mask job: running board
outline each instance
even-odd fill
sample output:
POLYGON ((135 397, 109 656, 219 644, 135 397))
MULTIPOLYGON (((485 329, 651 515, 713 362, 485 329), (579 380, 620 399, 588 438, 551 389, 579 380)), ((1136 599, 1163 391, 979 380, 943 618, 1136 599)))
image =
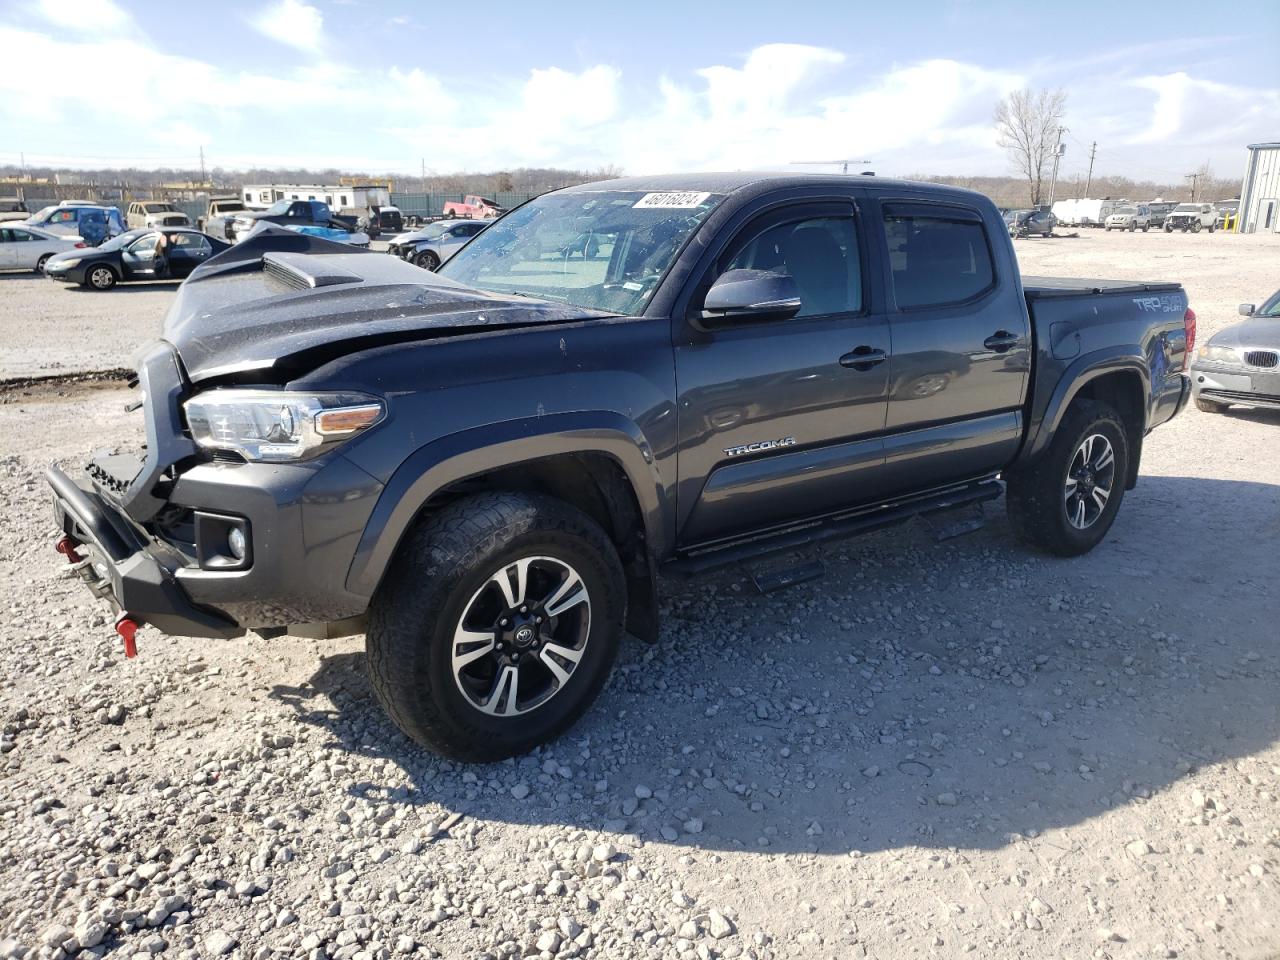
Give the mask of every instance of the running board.
POLYGON ((1003 492, 1003 484, 992 479, 914 499, 865 508, 854 514, 846 513, 783 528, 775 532, 702 548, 695 548, 681 554, 664 566, 664 572, 677 576, 691 576, 747 560, 804 548, 827 541, 846 538, 891 526, 918 516, 924 516, 997 499, 1003 492))

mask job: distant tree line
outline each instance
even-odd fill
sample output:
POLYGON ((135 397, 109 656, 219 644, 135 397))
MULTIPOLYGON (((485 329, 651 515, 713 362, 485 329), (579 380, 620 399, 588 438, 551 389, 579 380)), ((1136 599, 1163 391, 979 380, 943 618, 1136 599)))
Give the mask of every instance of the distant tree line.
POLYGON ((159 168, 155 169, 121 168, 71 169, 28 165, 23 169, 11 164, 0 166, 0 179, 24 176, 69 185, 126 188, 133 191, 161 191, 166 184, 207 184, 212 192, 237 191, 242 184, 265 183, 336 184, 342 177, 357 178, 376 183, 391 181, 398 192, 540 193, 566 186, 621 176, 621 169, 611 166, 590 170, 573 170, 554 168, 520 168, 483 173, 460 173, 420 176, 355 172, 333 168, 320 169, 255 167, 244 170, 215 167, 205 173, 203 182, 199 168, 159 168))

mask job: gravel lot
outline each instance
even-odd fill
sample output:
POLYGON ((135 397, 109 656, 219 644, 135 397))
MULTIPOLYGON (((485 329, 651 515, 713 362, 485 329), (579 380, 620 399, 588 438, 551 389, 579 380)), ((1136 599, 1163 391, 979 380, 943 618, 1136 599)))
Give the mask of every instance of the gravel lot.
MULTIPOLYGON (((0 392, 0 568, 10 623, 0 648, 0 958, 118 955, 353 960, 423 957, 1280 957, 1280 718, 1275 660, 1280 566, 1280 415, 1186 413, 1148 439, 1141 478, 1103 546, 1079 560, 1045 559, 1014 544, 998 504, 979 533, 942 542, 921 522, 826 549, 827 577, 762 598, 741 573, 665 585, 665 627, 660 645, 626 644, 611 686, 581 725, 550 748, 515 762, 468 768, 425 755, 400 736, 371 702, 360 640, 192 641, 140 632, 138 660, 124 660, 106 615, 54 554, 41 466, 54 459, 76 463, 90 446, 136 443, 138 423, 120 412, 127 393, 114 385, 50 383, 0 392)), ((1183 280, 1205 334, 1233 320, 1237 301, 1262 299, 1279 283, 1280 237, 1085 234, 1077 239, 1017 241, 1025 273, 1183 280)), ((0 279, 0 378, 119 367, 156 331, 172 289, 148 287, 92 295, 16 277, 0 279)))

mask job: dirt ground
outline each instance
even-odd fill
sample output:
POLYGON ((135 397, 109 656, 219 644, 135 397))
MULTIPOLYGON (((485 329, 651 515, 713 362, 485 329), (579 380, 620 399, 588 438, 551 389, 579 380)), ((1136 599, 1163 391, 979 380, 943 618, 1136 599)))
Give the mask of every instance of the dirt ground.
MULTIPOLYGON (((945 541, 923 522, 825 548, 825 578, 761 597, 741 570, 694 582, 664 582, 664 629, 658 646, 626 643, 613 681, 592 712, 559 743, 520 760, 473 768, 441 761, 409 744, 371 702, 360 639, 197 641, 141 632, 137 660, 123 659, 104 606, 93 601, 55 553, 41 468, 52 459, 76 465, 92 447, 137 442, 138 418, 121 412, 129 392, 117 386, 52 384, 0 393, 0 575, 9 614, 0 649, 0 960, 105 955, 382 960, 392 957, 1113 957, 1280 957, 1280 721, 1275 654, 1280 618, 1280 414, 1186 412, 1148 438, 1138 487, 1127 494, 1110 537, 1090 555, 1067 561, 1030 553, 1012 539, 1000 504, 987 505, 983 530, 945 541)), ((1099 234, 1080 237, 1016 242, 1024 274, 1182 280, 1200 317, 1201 338, 1233 321, 1237 302, 1263 300, 1280 282, 1280 237, 1099 234)), ((171 290, 83 294, 34 279, 0 279, 0 376, 120 366, 157 328, 171 290)))

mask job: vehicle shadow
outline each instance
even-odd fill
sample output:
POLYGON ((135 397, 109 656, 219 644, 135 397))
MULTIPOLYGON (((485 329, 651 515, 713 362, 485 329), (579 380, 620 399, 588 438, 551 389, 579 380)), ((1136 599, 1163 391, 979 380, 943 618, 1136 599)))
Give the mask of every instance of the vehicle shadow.
POLYGON ((1087 557, 1065 560, 1030 553, 1013 542, 1000 504, 986 506, 987 527, 967 537, 940 542, 925 521, 830 547, 826 578, 761 597, 738 572, 696 582, 666 582, 662 639, 653 648, 628 639, 608 689, 584 719, 561 740, 523 759, 473 767, 439 759, 400 734, 374 702, 360 653, 326 658, 307 684, 270 692, 331 738, 329 748, 391 761, 404 772, 348 785, 347 790, 375 803, 436 804, 490 821, 565 825, 705 848, 844 853, 911 846, 993 848, 1081 822, 1119 805, 1138 804, 1201 766, 1255 753, 1280 737, 1280 706, 1274 694, 1275 557, 1269 546, 1280 532, 1280 486, 1182 477, 1143 476, 1106 541, 1087 557), (1196 557, 1211 535, 1233 545, 1202 570, 1196 557))
POLYGON ((176 291, 181 284, 181 280, 162 280, 160 281, 133 281, 121 282, 108 290, 102 291, 78 284, 59 284, 69 290, 79 294, 103 295, 110 296, 125 293, 136 293, 162 291, 176 291))

